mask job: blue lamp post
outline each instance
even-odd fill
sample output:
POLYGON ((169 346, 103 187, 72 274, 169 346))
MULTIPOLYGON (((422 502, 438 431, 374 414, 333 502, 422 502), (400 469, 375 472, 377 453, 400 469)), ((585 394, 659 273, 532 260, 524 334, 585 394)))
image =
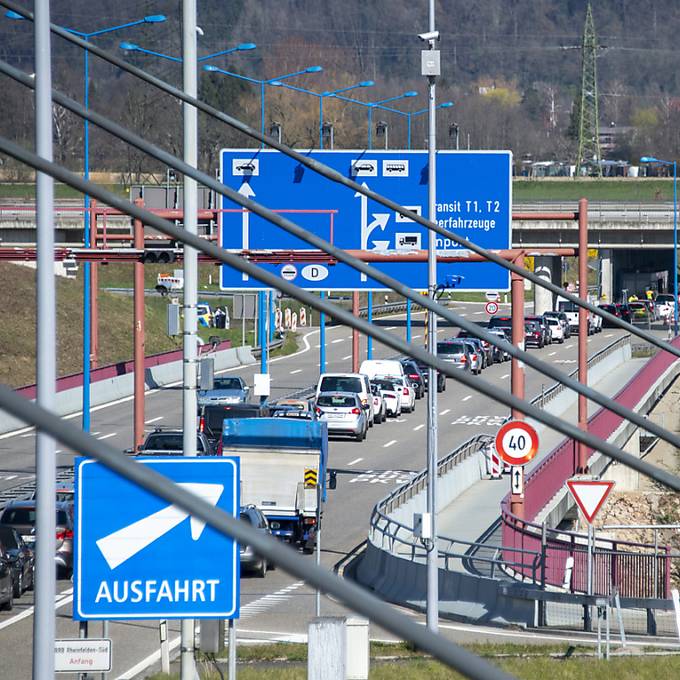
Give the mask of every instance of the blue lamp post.
MULTIPOLYGON (((84 431, 89 431, 91 422, 90 415, 91 354, 91 271, 89 262, 84 262, 83 267, 83 386, 82 409, 82 426, 84 431)), ((166 22, 166 16, 160 15, 147 15, 141 19, 90 32, 86 32, 66 27, 65 30, 87 41, 103 35, 143 24, 152 24, 166 22)), ((84 154, 83 169, 84 179, 89 179, 89 122, 84 119, 83 156, 84 154)), ((91 248, 90 229, 90 217, 89 213, 90 201, 89 196, 85 193, 84 200, 84 248, 91 248)), ((89 50, 84 50, 84 108, 89 109, 89 50)), ((24 20, 23 16, 10 10, 5 13, 6 18, 24 20)))
POLYGON ((261 134, 265 135, 265 87, 269 84, 309 73, 317 73, 323 71, 322 66, 312 66, 302 70, 286 74, 270 79, 257 79, 228 71, 211 64, 204 65, 202 70, 213 73, 217 73, 249 82, 260 86, 261 104, 261 134))
POLYGON ((327 91, 320 93, 283 83, 279 79, 269 82, 269 84, 276 87, 284 87, 291 90, 317 97, 319 100, 319 148, 323 150, 323 104, 324 98, 336 96, 337 94, 359 88, 370 87, 374 86, 374 81, 363 81, 353 85, 332 91, 327 91))
MULTIPOLYGON (((184 59, 144 48, 135 43, 124 41, 119 44, 120 49, 127 51, 136 52, 160 58, 178 63, 182 63, 184 59)), ((236 52, 256 49, 255 43, 240 43, 237 46, 197 58, 197 62, 202 62, 215 57, 227 55, 236 52)))
MULTIPOLYGON (((411 125, 413 117, 425 114, 429 111, 427 108, 412 112, 403 112, 407 117, 407 147, 410 151, 411 147, 411 125)), ((436 106, 435 109, 442 109, 454 107, 454 103, 449 101, 450 102, 444 102, 436 106)))
POLYGON ((679 321, 678 314, 678 215, 677 188, 677 162, 664 160, 651 156, 644 156, 639 159, 641 163, 672 166, 673 170, 673 268, 674 304, 674 337, 678 337, 678 325, 679 321))

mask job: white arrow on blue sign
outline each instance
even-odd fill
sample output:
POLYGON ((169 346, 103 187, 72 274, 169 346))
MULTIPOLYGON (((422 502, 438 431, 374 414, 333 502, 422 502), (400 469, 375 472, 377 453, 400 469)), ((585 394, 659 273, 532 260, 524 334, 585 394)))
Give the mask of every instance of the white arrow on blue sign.
MULTIPOLYGON (((114 473, 100 463, 87 459, 78 459, 76 463, 76 520, 74 570, 74 619, 234 618, 239 615, 239 552, 237 543, 213 530, 186 512, 114 473)), ((239 514, 239 460, 231 457, 170 458, 136 459, 169 478, 217 508, 235 517, 239 514)))

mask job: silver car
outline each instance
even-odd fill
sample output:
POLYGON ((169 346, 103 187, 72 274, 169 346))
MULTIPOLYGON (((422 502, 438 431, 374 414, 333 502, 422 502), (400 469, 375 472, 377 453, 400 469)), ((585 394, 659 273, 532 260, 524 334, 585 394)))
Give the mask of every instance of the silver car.
POLYGON ((320 420, 326 420, 329 434, 344 434, 352 436, 358 441, 362 441, 365 437, 368 429, 368 409, 362 407, 361 401, 356 393, 342 392, 321 392, 316 399, 316 411, 320 420))
POLYGON ((442 360, 453 365, 456 368, 462 370, 471 370, 471 361, 467 345, 461 341, 443 341, 437 343, 437 357, 442 360))
POLYGON ((213 390, 199 390, 198 395, 198 405, 199 409, 204 406, 218 404, 244 403, 248 401, 249 393, 249 388, 241 377, 228 376, 219 376, 214 378, 213 390))

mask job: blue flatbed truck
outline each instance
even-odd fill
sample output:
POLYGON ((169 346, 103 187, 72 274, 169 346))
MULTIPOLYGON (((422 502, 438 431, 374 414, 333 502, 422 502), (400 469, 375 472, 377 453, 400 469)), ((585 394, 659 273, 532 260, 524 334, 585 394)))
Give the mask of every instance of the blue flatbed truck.
POLYGON ((240 457, 241 481, 241 505, 255 505, 267 518, 273 534, 308 552, 314 551, 317 529, 320 525, 328 488, 335 488, 335 474, 328 471, 328 436, 326 422, 280 418, 239 418, 224 420, 221 451, 223 455, 232 455, 240 457))

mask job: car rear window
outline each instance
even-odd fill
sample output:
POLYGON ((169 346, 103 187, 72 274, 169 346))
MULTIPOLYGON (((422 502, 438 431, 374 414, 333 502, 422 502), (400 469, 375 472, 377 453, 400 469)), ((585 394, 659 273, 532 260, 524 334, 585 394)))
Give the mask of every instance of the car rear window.
POLYGON ((214 379, 214 389, 227 390, 238 390, 242 389, 242 385, 239 379, 231 377, 224 378, 220 377, 214 379))
MULTIPOLYGON (((4 511, 0 521, 5 524, 16 525, 34 525, 36 520, 36 512, 35 507, 23 507, 19 508, 8 508, 4 511)), ((56 525, 68 525, 68 518, 67 513, 63 510, 56 510, 56 525)))
POLYGON ((437 354, 454 354, 465 353, 465 346, 461 343, 437 343, 437 354))
POLYGON ((347 392, 362 393, 362 382, 358 377, 336 376, 327 376, 322 378, 320 388, 320 392, 329 392, 333 391, 342 392, 347 392))
POLYGON ((0 543, 7 549, 15 549, 19 547, 15 539, 14 531, 8 527, 0 527, 0 543))
POLYGON ((320 395, 317 401, 317 405, 324 407, 354 407, 357 405, 356 398, 348 395, 320 395))

